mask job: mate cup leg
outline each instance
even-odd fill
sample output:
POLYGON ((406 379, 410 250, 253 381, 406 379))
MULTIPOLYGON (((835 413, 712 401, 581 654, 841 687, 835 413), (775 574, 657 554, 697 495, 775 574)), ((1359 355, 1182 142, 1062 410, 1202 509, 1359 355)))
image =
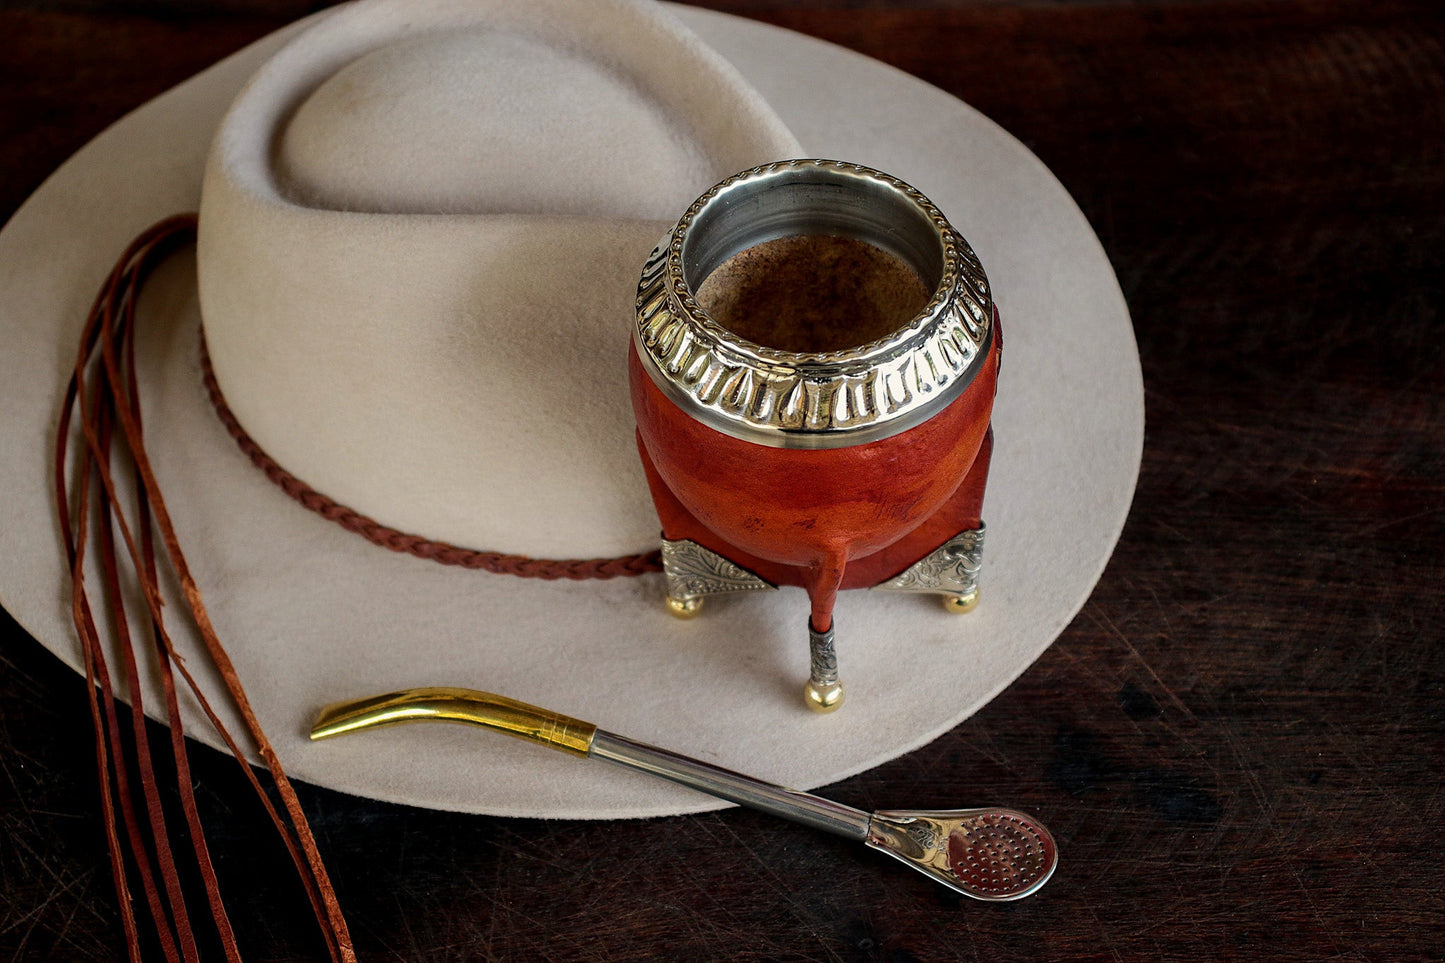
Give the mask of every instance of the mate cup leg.
POLYGON ((804 688, 805 704, 812 710, 825 713, 834 711, 842 705, 844 697, 843 687, 839 680, 834 639, 833 612, 838 591, 842 584, 847 561, 845 552, 837 551, 814 563, 808 570, 805 588, 808 592, 812 609, 809 621, 810 656, 810 677, 804 688))
MULTIPOLYGON (((692 618, 708 595, 770 589, 774 586, 720 554, 688 538, 665 539, 661 544, 668 610, 680 618, 692 618)), ((810 597, 812 611, 808 623, 810 643, 810 677, 804 688, 805 705, 818 712, 832 712, 843 704, 843 688, 838 676, 832 613, 845 566, 841 556, 836 559, 825 561, 806 571, 803 581, 810 597)))
POLYGON ((808 625, 810 644, 810 676, 804 691, 805 704, 819 712, 832 712, 842 705, 843 689, 838 677, 831 613, 843 578, 846 558, 842 554, 805 570, 752 557, 721 540, 680 503, 660 477, 639 438, 639 453, 663 528, 662 557, 668 610, 678 618, 694 618, 708 595, 772 589, 783 584, 805 587, 809 591, 811 611, 808 625))
POLYGON ((804 688, 805 705, 817 712, 826 713, 834 711, 842 705, 844 697, 843 688, 838 677, 836 650, 834 644, 834 633, 831 624, 826 631, 818 632, 810 618, 808 625, 810 644, 810 677, 804 688))

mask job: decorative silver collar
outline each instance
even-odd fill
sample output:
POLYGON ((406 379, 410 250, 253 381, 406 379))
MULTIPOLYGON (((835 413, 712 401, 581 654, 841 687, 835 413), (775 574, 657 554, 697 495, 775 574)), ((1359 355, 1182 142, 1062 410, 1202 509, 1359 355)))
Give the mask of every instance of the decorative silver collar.
POLYGON ((927 197, 898 179, 861 165, 811 158, 767 164, 730 177, 698 198, 648 258, 638 287, 634 340, 645 369, 667 396, 696 419, 731 436, 776 448, 834 448, 876 441, 915 427, 943 408, 967 387, 987 356, 993 334, 994 309, 988 279, 974 251, 927 197), (774 238, 805 234, 849 236, 897 255, 933 287, 933 296, 915 318, 883 338, 845 350, 814 353, 785 352, 747 341, 719 325, 697 302, 694 291, 711 272, 736 253, 774 238))

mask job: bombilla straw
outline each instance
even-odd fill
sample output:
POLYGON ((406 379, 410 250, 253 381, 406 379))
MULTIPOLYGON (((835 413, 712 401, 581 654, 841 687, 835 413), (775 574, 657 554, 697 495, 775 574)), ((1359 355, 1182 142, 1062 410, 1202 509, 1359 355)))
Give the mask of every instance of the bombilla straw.
POLYGON ((807 793, 779 786, 601 730, 593 724, 494 694, 452 686, 410 689, 323 707, 309 735, 313 741, 357 731, 419 721, 450 721, 480 726, 577 755, 597 758, 673 781, 717 797, 860 842, 885 852, 951 888, 972 897, 992 901, 1014 900, 1034 893, 1048 881, 1058 863, 1054 839, 1042 825, 1025 814, 998 808, 939 811, 884 811, 869 813, 807 793))

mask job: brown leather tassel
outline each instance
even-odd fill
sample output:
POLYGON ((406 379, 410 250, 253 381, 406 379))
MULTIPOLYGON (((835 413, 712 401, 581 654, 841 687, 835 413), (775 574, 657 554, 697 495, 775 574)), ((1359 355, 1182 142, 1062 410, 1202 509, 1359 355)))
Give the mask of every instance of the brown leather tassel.
MULTIPOLYGON (((250 707, 242 685, 207 615, 200 589, 191 576, 145 450, 135 363, 136 304, 146 277, 172 250, 195 239, 196 215, 187 213, 159 222, 135 239, 112 271, 91 309, 62 409, 53 469, 60 523, 71 571, 73 616, 84 653, 107 837, 130 958, 140 960, 140 937, 127 874, 127 856, 134 867, 161 951, 168 961, 197 961, 200 956, 163 809, 145 722, 136 634, 149 635, 149 653, 160 676, 182 811, 212 923, 228 960, 240 960, 193 796, 176 683, 178 674, 236 759, 290 853, 334 960, 355 959, 345 921, 294 791, 250 707), (159 582, 162 559, 180 582, 188 614, 245 727, 251 746, 268 767, 285 812, 278 811, 237 743, 175 651, 164 620, 159 582), (119 651, 131 714, 132 761, 127 759, 107 650, 119 651), (93 609, 87 567, 93 556, 100 569, 99 622, 93 609), (128 604, 122 589, 122 566, 138 582, 144 605, 128 604), (133 476, 131 505, 124 505, 115 477, 122 470, 133 476), (106 627, 115 639, 108 647, 106 627)), ((382 547, 446 564, 517 576, 546 579, 604 579, 659 571, 658 552, 612 558, 553 560, 462 548, 391 529, 315 491, 271 459, 229 412, 201 340, 202 375, 217 414, 238 445, 270 479, 301 504, 382 547)))
POLYGON ((175 681, 178 673, 236 758, 292 856, 333 960, 355 960, 350 937, 332 886, 295 793, 251 707, 235 671, 207 615, 201 592, 191 575, 144 448, 133 349, 136 299, 147 274, 175 247, 195 238, 195 215, 183 215, 158 223, 135 240, 111 273, 88 318, 61 414, 55 454, 55 480, 59 520, 71 570, 73 615, 84 653, 108 844, 128 952, 133 961, 141 958, 141 940, 126 868, 126 853, 134 866, 161 950, 168 960, 199 960, 199 950, 162 807, 152 751, 146 736, 135 639, 142 629, 151 637, 150 653, 160 673, 178 778, 177 785, 195 862, 216 934, 229 960, 240 960, 240 952, 228 920, 192 793, 175 681), (285 812, 277 811, 240 747, 174 650, 164 617, 159 584, 160 562, 168 566, 181 585, 188 614, 241 719, 251 748, 266 764, 285 812), (132 711, 133 758, 127 760, 107 651, 120 651, 132 711), (122 567, 138 581, 143 603, 130 605, 122 593, 122 567), (115 482, 121 470, 134 474, 134 493, 128 502, 115 482), (99 597, 93 606, 88 564, 99 564, 99 597))

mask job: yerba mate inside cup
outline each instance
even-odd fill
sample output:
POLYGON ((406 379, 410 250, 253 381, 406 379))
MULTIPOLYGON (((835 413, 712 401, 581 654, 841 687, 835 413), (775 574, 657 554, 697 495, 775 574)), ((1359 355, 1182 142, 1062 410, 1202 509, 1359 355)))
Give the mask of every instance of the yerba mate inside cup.
POLYGON ((720 325, 742 340, 770 348, 797 353, 815 353, 845 350, 887 337, 918 314, 930 298, 933 289, 902 259, 865 241, 845 236, 811 234, 786 236, 760 242, 731 256, 696 286, 699 306, 720 325))

